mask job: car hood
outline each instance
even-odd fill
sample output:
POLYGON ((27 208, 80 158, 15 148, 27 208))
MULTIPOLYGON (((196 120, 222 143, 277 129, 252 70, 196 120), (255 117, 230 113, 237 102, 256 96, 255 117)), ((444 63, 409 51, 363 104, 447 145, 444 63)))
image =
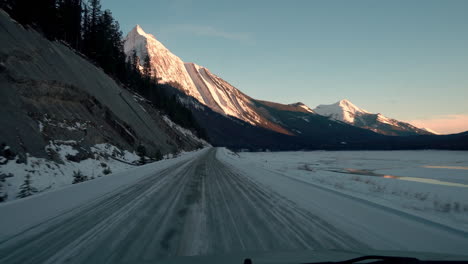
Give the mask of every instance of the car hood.
POLYGON ((142 262, 124 262, 127 263, 136 263, 147 264, 152 263, 177 264, 212 264, 210 263, 242 264, 245 258, 251 258, 254 264, 261 263, 295 263, 341 261, 369 255, 387 256, 410 257, 422 260, 468 261, 468 255, 458 255, 437 253, 423 252, 395 251, 387 251, 367 249, 362 250, 316 250, 279 252, 281 251, 269 252, 247 252, 231 253, 222 255, 196 256, 184 256, 170 257, 165 259, 151 260, 146 260, 142 262))

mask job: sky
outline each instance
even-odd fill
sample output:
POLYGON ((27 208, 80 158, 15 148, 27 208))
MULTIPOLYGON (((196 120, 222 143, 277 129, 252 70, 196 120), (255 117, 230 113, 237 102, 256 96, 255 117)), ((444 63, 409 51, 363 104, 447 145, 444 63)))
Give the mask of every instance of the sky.
POLYGON ((330 104, 346 98, 356 105, 369 111, 430 128, 440 133, 454 133, 468 130, 468 1, 462 0, 411 0, 374 1, 300 0, 283 1, 267 0, 250 1, 160 0, 101 0, 102 8, 111 10, 125 34, 138 24, 148 33, 152 34, 170 50, 185 62, 194 62, 207 68, 245 93, 255 98, 283 103, 302 102, 313 108, 320 104, 330 104))

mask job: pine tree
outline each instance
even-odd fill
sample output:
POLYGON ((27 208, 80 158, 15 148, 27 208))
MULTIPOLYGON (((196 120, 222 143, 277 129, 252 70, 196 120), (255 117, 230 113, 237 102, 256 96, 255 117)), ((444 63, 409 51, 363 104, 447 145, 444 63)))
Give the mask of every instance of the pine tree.
POLYGON ((146 153, 146 148, 142 145, 141 144, 137 147, 136 151, 138 156, 140 156, 140 164, 144 165, 146 162, 146 157, 145 159, 146 153))
POLYGON ((5 175, 4 174, 0 174, 0 202, 1 202, 5 201, 8 197, 7 193, 4 189, 5 179, 4 180, 5 175))
POLYGON ((83 6, 83 13, 82 20, 81 31, 83 42, 85 41, 85 37, 87 33, 88 32, 89 32, 90 23, 89 20, 89 10, 87 5, 85 3, 83 6))
POLYGON ((155 159, 158 161, 163 159, 163 156, 160 150, 158 149, 155 154, 155 159))
POLYGON ((81 48, 82 37, 81 33, 82 29, 82 0, 59 0, 57 8, 58 27, 57 34, 59 38, 70 44, 73 48, 77 49, 81 48))
POLYGON ((87 11, 89 13, 86 19, 87 21, 86 30, 83 35, 83 51, 87 56, 96 61, 97 61, 98 52, 97 48, 99 44, 98 42, 99 34, 98 30, 99 22, 102 12, 100 2, 99 0, 89 0, 89 8, 87 11))
POLYGON ((133 50, 132 53, 130 60, 131 64, 134 68, 133 70, 136 71, 140 65, 139 61, 139 57, 137 55, 136 50, 133 50))
POLYGON ((97 26, 99 18, 101 14, 101 7, 100 0, 90 0, 90 6, 91 10, 90 17, 90 23, 91 31, 96 31, 97 26))
POLYGON ((75 184, 83 182, 88 180, 88 177, 84 175, 83 174, 79 169, 78 171, 74 171, 73 174, 73 180, 72 184, 75 184))
POLYGON ((57 33, 58 18, 57 13, 57 2, 61 0, 41 0, 43 1, 36 1, 39 2, 39 9, 35 9, 33 12, 37 15, 36 22, 40 27, 43 32, 48 39, 53 39, 60 38, 57 33))
POLYGON ((17 196, 19 198, 24 198, 32 195, 35 193, 37 193, 37 189, 32 186, 32 182, 31 177, 29 174, 27 174, 23 183, 20 187, 20 191, 17 196))
POLYGON ((149 80, 151 80, 152 72, 151 65, 151 61, 149 56, 148 53, 145 57, 143 67, 143 73, 144 77, 145 77, 149 80))

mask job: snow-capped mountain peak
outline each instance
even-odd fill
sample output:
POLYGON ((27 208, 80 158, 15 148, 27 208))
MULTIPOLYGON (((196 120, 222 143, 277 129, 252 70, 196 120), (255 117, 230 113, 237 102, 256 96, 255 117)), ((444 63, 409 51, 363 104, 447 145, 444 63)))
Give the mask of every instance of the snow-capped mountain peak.
POLYGON ((219 113, 232 116, 253 124, 261 123, 261 118, 252 108, 252 103, 249 98, 227 82, 212 73, 207 69, 194 63, 185 63, 178 57, 172 53, 152 35, 147 33, 137 24, 127 36, 125 40, 124 49, 127 56, 132 56, 134 49, 141 62, 148 54, 152 70, 152 74, 162 83, 169 83, 176 87, 188 95, 193 97, 206 106, 219 113))
POLYGON ((143 30, 141 26, 137 24, 134 29, 135 30, 141 35, 147 35, 147 33, 143 30))
POLYGON ((411 125, 411 124, 396 120, 385 116, 380 113, 374 114, 355 105, 345 98, 333 104, 327 105, 320 105, 314 109, 316 113, 330 118, 339 121, 351 124, 363 128, 369 129, 375 132, 390 135, 400 135, 423 134, 432 134, 432 132, 426 129, 420 129, 411 125))
POLYGON ((321 115, 329 117, 336 120, 348 123, 353 123, 356 115, 359 114, 366 114, 370 112, 356 106, 347 99, 343 99, 333 104, 327 105, 320 105, 316 107, 313 111, 321 115))
POLYGON ((346 111, 353 113, 371 113, 359 107, 358 107, 349 101, 349 100, 345 99, 343 99, 336 103, 346 111))
POLYGON ((158 41, 154 35, 146 33, 139 25, 136 25, 128 34, 124 42, 124 50, 127 56, 132 56, 134 50, 138 58, 143 61, 146 56, 149 56, 152 69, 152 75, 157 78, 158 78, 161 83, 177 83, 184 92, 189 95, 204 103, 202 98, 195 86, 195 85, 185 69, 184 62, 177 56, 168 50, 162 43, 158 41))

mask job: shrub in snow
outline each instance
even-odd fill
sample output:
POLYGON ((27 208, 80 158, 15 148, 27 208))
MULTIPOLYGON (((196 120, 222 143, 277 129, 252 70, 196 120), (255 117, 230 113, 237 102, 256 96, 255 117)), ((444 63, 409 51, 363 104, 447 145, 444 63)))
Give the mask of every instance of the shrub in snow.
POLYGON ((27 174, 23 183, 20 187, 20 191, 17 196, 19 198, 24 198, 32 195, 35 193, 37 193, 37 189, 32 186, 32 182, 31 177, 29 174, 27 174))
POLYGON ((16 155, 15 154, 10 148, 9 146, 8 146, 4 143, 2 143, 0 148, 1 150, 0 155, 8 160, 12 160, 14 159, 16 155))
POLYGON ((107 175, 113 172, 111 170, 110 167, 107 167, 103 170, 103 174, 106 175, 107 175))
POLYGON ((177 149, 176 148, 173 152, 173 153, 172 157, 175 158, 179 157, 180 151, 177 149))
POLYGON ((83 182, 88 180, 88 177, 84 175, 83 174, 79 169, 78 171, 74 171, 73 174, 73 180, 72 184, 75 184, 83 182))
POLYGON ((138 156, 140 156, 140 164, 142 164, 142 165, 146 163, 145 154, 146 156, 146 148, 142 145, 141 144, 137 147, 136 151, 138 156))
POLYGON ((158 161, 163 159, 163 156, 160 150, 158 149, 155 154, 155 159, 158 161))
POLYGON ((2 174, 1 176, 0 174, 0 202, 1 202, 5 201, 8 197, 8 196, 4 188, 5 182, 5 180, 6 176, 2 174))

